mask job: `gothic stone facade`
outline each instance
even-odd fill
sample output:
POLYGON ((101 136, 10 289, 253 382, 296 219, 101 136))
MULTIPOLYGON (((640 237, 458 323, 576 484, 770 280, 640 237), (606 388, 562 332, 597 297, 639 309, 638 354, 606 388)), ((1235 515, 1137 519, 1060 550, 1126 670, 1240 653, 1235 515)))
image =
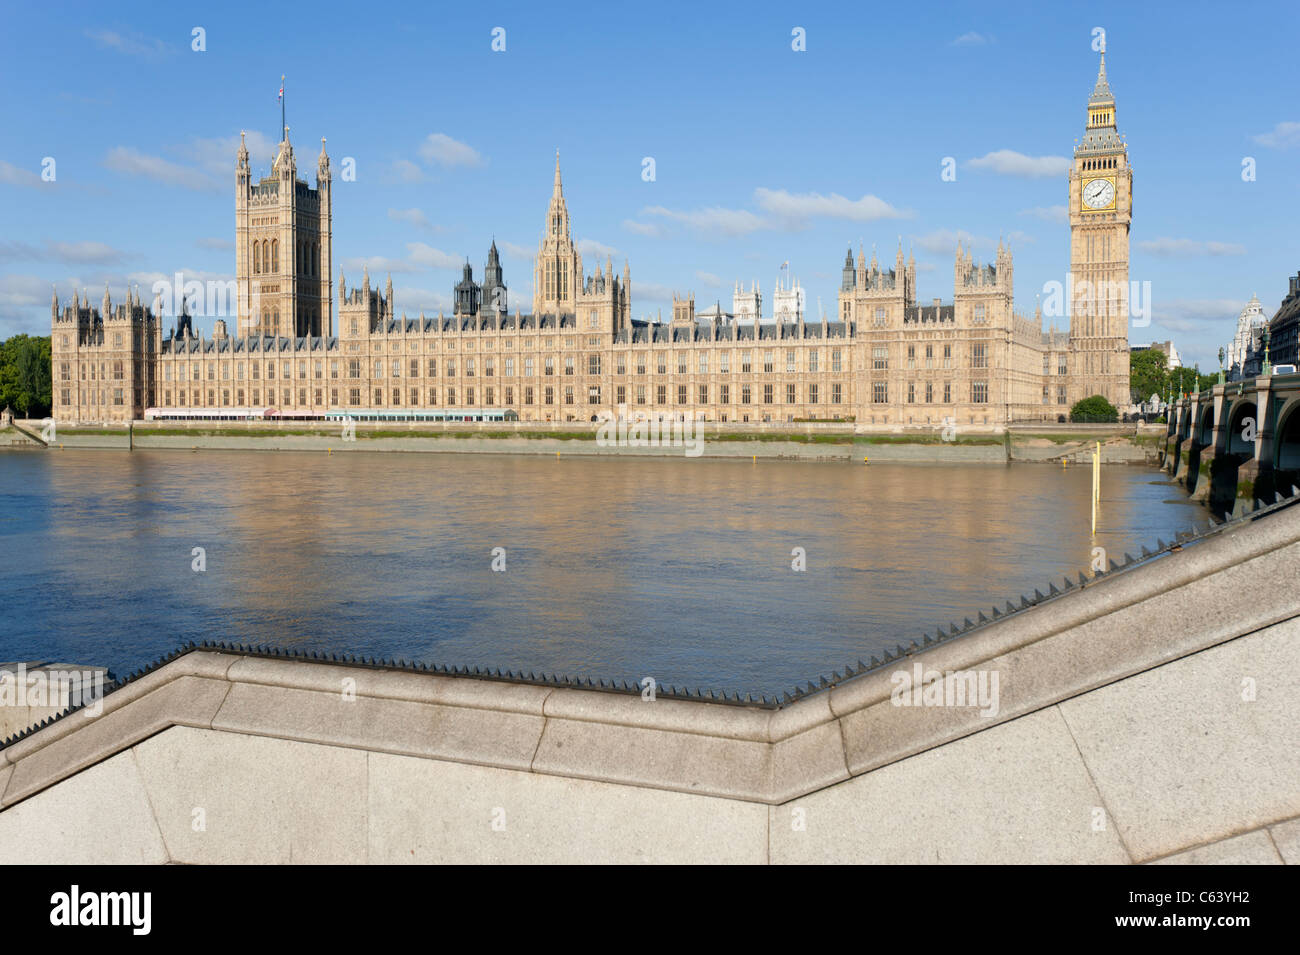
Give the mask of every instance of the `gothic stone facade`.
POLYGON ((535 263, 532 312, 507 309, 505 280, 493 242, 482 287, 466 265, 452 316, 398 315, 390 279, 381 293, 366 274, 352 290, 339 277, 337 334, 332 324, 330 170, 323 140, 315 190, 298 179, 287 129, 270 176, 254 186, 243 145, 236 160, 238 335, 229 335, 222 320, 209 338, 193 335, 186 317, 164 339, 157 315, 131 293, 126 305, 97 312, 76 296, 70 309, 52 305, 55 417, 62 421, 117 421, 141 417, 146 407, 275 409, 282 415, 348 411, 357 415, 431 409, 452 413, 510 409, 525 421, 586 421, 617 410, 725 422, 853 421, 866 428, 996 427, 1015 420, 1053 420, 1079 398, 1101 392, 1120 408, 1128 404, 1127 297, 1078 292, 1126 285, 1132 180, 1125 147, 1117 134, 1103 59, 1070 179, 1072 313, 1069 333, 1042 330, 1042 319, 1015 312, 1012 253, 1000 242, 994 262, 983 266, 959 246, 955 259, 953 302, 918 303, 915 262, 898 250, 893 268, 846 255, 835 319, 808 321, 802 311, 785 309, 775 322, 760 322, 761 306, 696 319, 693 296, 676 299, 669 324, 632 320, 630 266, 617 275, 610 260, 588 275, 574 242, 557 156, 553 189, 535 263))

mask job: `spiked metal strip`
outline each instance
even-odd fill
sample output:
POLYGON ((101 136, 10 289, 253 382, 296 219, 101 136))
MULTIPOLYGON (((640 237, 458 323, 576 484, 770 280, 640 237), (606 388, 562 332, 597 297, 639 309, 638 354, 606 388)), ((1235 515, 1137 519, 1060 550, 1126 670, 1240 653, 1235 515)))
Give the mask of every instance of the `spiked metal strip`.
MULTIPOLYGON (((1049 602, 1099 580, 1126 571, 1241 524, 1254 521, 1300 501, 1300 489, 1293 487, 1290 498, 1276 494, 1272 504, 1255 501, 1255 509, 1218 523, 1211 517, 1203 530, 1196 527, 1178 534, 1171 544, 1158 539, 1154 552, 1143 545, 1139 558, 1125 552, 1122 566, 1111 559, 1109 569, 1089 577, 1079 571, 1077 584, 1065 577, 1061 588, 1049 581, 1047 594, 1036 588, 1032 599, 1022 595, 1018 607, 1006 600, 1004 611, 992 606, 990 617, 979 611, 976 622, 965 617, 962 627, 950 623, 947 633, 939 626, 932 637, 926 634, 905 648, 901 644, 866 663, 860 659, 831 674, 771 697, 746 693, 683 688, 656 684, 655 698, 690 700, 764 709, 779 709, 947 641, 978 631, 1009 616, 1049 602)), ((185 654, 207 650, 258 658, 303 660, 357 668, 404 671, 554 688, 568 688, 640 696, 643 690, 638 682, 609 680, 464 665, 441 665, 311 651, 293 650, 264 645, 252 646, 222 642, 205 641, 184 645, 121 679, 110 676, 104 697, 185 654)), ((0 742, 0 750, 80 710, 86 703, 64 710, 0 742)))

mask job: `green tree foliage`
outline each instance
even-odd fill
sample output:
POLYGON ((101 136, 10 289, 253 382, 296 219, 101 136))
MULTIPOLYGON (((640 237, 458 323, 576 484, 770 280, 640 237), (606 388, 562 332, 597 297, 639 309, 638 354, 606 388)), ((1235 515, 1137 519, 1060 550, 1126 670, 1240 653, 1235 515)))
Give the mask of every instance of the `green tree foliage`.
POLYGON ((19 417, 36 418, 48 416, 52 407, 51 338, 19 334, 0 343, 0 408, 11 407, 19 417))
POLYGON ((1201 375, 1196 368, 1178 368, 1173 371, 1170 376, 1174 397, 1178 398, 1185 394, 1195 393, 1209 388, 1218 383, 1217 371, 1214 375, 1201 375))
POLYGON ((1088 422, 1093 423, 1118 421, 1118 411, 1104 396, 1094 395, 1074 403, 1070 413, 1070 421, 1075 422, 1088 422))
POLYGON ((1131 400, 1135 403, 1145 402, 1155 394, 1165 397, 1170 375, 1167 370, 1168 358, 1162 350, 1154 348, 1130 352, 1130 376, 1131 400))

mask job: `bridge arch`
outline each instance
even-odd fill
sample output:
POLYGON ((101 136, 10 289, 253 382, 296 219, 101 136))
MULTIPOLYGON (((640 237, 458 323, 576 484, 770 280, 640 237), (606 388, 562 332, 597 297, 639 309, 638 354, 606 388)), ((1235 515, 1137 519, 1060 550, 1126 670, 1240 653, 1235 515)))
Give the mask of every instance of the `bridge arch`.
POLYGON ((1191 429, 1191 438, 1188 459, 1188 468, 1185 480, 1185 484, 1189 493, 1194 493, 1201 481, 1201 461, 1204 449, 1214 443, 1214 404, 1212 400, 1203 404, 1199 410, 1198 418, 1191 429))
POLYGON ((1274 430, 1273 451, 1273 464, 1276 490, 1289 496, 1289 489, 1294 486, 1300 486, 1300 397, 1293 397, 1280 409, 1277 426, 1274 430))
POLYGON ((1259 422, 1256 403, 1253 397, 1239 396, 1226 413, 1227 428, 1224 451, 1215 458, 1210 467, 1210 489, 1208 503, 1212 513, 1227 514, 1233 510, 1236 500, 1240 467, 1254 457, 1259 422), (1253 419, 1248 428, 1246 419, 1253 419))

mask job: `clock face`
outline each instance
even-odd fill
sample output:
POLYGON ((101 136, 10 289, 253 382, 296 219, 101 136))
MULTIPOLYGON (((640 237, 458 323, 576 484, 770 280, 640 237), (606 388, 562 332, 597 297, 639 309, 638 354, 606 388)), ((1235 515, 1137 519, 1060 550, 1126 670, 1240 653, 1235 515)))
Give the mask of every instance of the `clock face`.
POLYGON ((1100 178, 1087 181, 1083 187, 1082 197, 1084 205, 1091 209, 1103 209, 1109 207, 1114 203, 1115 195, 1115 186, 1113 180, 1100 178))

